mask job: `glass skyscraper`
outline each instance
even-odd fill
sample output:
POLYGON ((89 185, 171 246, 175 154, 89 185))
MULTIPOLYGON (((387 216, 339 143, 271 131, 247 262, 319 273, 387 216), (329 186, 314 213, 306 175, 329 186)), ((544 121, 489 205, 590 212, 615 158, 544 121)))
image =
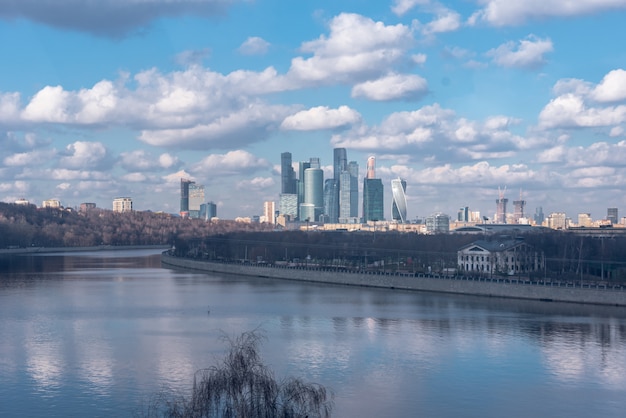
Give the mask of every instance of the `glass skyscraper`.
POLYGON ((381 179, 371 178, 365 178, 363 188, 363 222, 366 223, 369 221, 379 221, 384 220, 384 189, 381 179))
POLYGON ((307 218, 302 218, 299 220, 303 221, 309 218, 309 221, 318 221, 324 210, 323 170, 319 168, 309 168, 304 171, 304 204, 313 205, 314 211, 314 216, 311 218, 309 209, 307 218))
POLYGON ((282 152, 281 155, 281 193, 286 194, 297 194, 295 172, 292 166, 292 154, 289 152, 282 152))
POLYGON ((394 179, 391 181, 392 197, 392 219, 400 223, 407 223, 407 214, 406 187, 406 181, 399 179, 394 179))

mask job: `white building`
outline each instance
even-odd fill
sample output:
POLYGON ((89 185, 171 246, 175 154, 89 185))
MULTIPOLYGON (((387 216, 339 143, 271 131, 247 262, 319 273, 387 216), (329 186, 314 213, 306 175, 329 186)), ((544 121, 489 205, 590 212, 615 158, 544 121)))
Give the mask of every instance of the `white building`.
POLYGON ((492 240, 494 241, 482 240, 476 241, 461 248, 457 253, 459 271, 472 274, 489 275, 527 275, 530 273, 542 271, 544 267, 544 259, 543 254, 539 253, 532 247, 528 245, 521 239, 508 239, 504 240, 492 240))
POLYGON ((267 201, 265 202, 264 203, 264 213, 262 222, 271 223, 269 224, 274 224, 276 223, 275 206, 275 202, 273 201, 267 201))
POLYGON ((42 203, 42 207, 45 208, 61 208, 61 202, 57 199, 47 199, 49 200, 44 200, 42 203))
POLYGON ((132 199, 129 197, 118 197, 113 200, 113 212, 122 213, 126 212, 130 212, 133 210, 132 203, 132 199))

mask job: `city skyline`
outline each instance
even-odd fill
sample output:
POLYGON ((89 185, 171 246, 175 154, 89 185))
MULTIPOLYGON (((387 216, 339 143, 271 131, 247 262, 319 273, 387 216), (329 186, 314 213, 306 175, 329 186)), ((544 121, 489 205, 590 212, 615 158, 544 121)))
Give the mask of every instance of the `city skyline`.
POLYGON ((440 212, 455 218, 461 206, 495 219, 498 190, 506 188, 507 211, 531 217, 540 206, 545 214, 563 212, 573 219, 585 212, 595 219, 607 218, 607 207, 626 211, 626 83, 626 48, 618 38, 626 13, 626 0, 581 0, 567 5, 563 0, 546 0, 538 8, 535 2, 400 0, 384 2, 307 2, 186 0, 174 3, 105 0, 81 9, 72 2, 45 3, 26 0, 0 4, 0 36, 11 41, 0 44, 3 67, 0 77, 0 201, 13 202, 22 198, 36 204, 55 199, 72 208, 89 201, 108 209, 114 196, 132 196, 134 209, 179 213, 181 177, 205 186, 204 200, 215 202, 218 213, 234 218, 261 215, 265 201, 278 201, 282 183, 280 150, 289 150, 300 159, 318 156, 325 179, 335 179, 333 149, 346 148, 349 158, 362 166, 357 185, 361 190, 368 156, 376 156, 377 174, 385 188, 385 218, 391 219, 391 180, 401 178, 409 184, 406 196, 409 220, 440 212))

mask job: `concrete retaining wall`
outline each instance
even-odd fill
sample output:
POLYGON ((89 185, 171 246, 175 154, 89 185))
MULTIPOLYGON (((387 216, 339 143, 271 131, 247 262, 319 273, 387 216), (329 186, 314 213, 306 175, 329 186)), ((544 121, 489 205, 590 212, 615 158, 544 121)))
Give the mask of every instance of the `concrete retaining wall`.
POLYGON ((164 253, 161 259, 163 264, 167 266, 210 272, 269 278, 344 285, 375 287, 393 289, 474 295, 509 298, 552 301, 619 306, 626 306, 626 291, 621 289, 584 288, 569 286, 556 286, 552 283, 530 282, 520 282, 502 279, 498 281, 478 278, 471 279, 428 277, 417 277, 413 275, 373 274, 329 271, 322 269, 287 268, 231 263, 217 263, 174 257, 164 253))

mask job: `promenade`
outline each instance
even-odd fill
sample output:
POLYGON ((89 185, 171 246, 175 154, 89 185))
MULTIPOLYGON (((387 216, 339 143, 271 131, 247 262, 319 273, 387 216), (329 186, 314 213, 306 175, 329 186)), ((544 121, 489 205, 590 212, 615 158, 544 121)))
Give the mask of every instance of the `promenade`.
POLYGON ((370 271, 339 271, 329 268, 300 266, 294 267, 232 262, 215 262, 175 257, 164 252, 161 257, 163 266, 210 272, 276 279, 343 285, 396 289, 411 291, 419 291, 534 300, 617 306, 626 306, 626 287, 595 284, 583 284, 571 282, 535 281, 508 278, 431 275, 408 273, 378 272, 370 271))

